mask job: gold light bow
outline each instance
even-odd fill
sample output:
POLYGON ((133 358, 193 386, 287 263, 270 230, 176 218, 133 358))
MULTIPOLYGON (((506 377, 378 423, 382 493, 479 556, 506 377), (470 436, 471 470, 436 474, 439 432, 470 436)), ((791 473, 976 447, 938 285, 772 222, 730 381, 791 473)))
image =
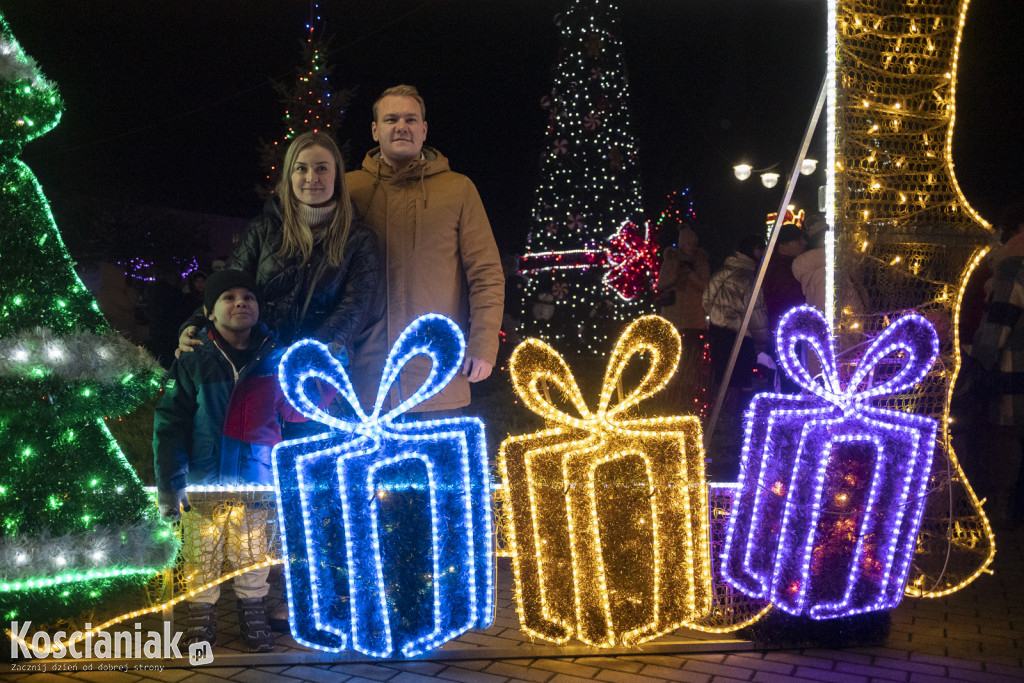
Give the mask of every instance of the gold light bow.
POLYGON ((643 316, 628 326, 618 341, 606 371, 597 410, 591 413, 565 360, 545 342, 529 338, 516 348, 510 360, 510 372, 516 391, 530 409, 545 417, 550 429, 508 439, 500 446, 499 462, 511 518, 509 537, 514 566, 518 609, 523 629, 532 635, 562 644, 574 635, 588 644, 605 647, 643 642, 706 615, 711 607, 708 500, 700 422, 693 416, 643 418, 630 415, 636 405, 662 388, 676 369, 682 346, 674 326, 659 316, 643 316), (613 405, 612 395, 634 357, 648 355, 649 364, 637 387, 613 405), (571 415, 550 400, 547 389, 553 386, 579 416, 571 415))

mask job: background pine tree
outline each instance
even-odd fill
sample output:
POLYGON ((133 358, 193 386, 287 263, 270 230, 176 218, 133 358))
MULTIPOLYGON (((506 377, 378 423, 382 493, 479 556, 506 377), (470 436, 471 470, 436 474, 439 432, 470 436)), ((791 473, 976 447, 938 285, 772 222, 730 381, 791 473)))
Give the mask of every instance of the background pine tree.
MULTIPOLYGON (((257 186, 257 193, 264 198, 270 196, 280 176, 280 168, 290 141, 304 132, 326 132, 335 138, 355 93, 354 87, 335 91, 329 81, 333 68, 328 58, 329 41, 317 32, 311 20, 302 47, 303 64, 295 69, 294 79, 289 82, 274 82, 274 87, 280 96, 285 109, 284 118, 285 132, 279 139, 269 142, 261 141, 261 164, 265 174, 264 178, 257 186)), ((348 165, 349 151, 347 142, 339 145, 348 165)))

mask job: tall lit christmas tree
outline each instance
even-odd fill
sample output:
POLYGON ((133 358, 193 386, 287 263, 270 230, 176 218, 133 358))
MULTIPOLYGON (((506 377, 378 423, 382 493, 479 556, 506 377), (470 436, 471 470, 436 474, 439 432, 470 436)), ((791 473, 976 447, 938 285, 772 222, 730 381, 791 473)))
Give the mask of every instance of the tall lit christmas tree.
POLYGON ((606 352, 625 323, 652 310, 651 291, 657 268, 656 248, 643 221, 636 143, 631 133, 628 84, 623 59, 617 7, 609 0, 573 0, 568 10, 556 19, 562 33, 562 46, 553 89, 541 104, 549 112, 546 139, 527 250, 520 268, 529 278, 522 319, 526 335, 538 336, 561 346, 587 352, 606 352))
POLYGON ((328 58, 328 42, 317 28, 319 6, 314 3, 311 8, 310 22, 306 26, 306 38, 302 46, 303 64, 296 68, 294 78, 291 82, 273 84, 285 107, 284 121, 286 130, 278 140, 261 143, 261 154, 265 177, 256 190, 263 196, 269 196, 279 177, 279 170, 289 143, 297 136, 306 132, 325 132, 335 135, 354 96, 354 90, 350 88, 336 91, 332 88, 329 78, 333 70, 328 58))
POLYGON ((39 183, 29 168, 18 158, 23 144, 55 127, 61 116, 62 103, 55 86, 44 78, 13 37, 4 18, 0 18, 0 322, 0 620, 29 619, 38 622, 73 616, 111 595, 142 584, 173 559, 177 543, 103 422, 103 417, 124 414, 158 389, 161 372, 153 358, 114 332, 74 270, 39 183))

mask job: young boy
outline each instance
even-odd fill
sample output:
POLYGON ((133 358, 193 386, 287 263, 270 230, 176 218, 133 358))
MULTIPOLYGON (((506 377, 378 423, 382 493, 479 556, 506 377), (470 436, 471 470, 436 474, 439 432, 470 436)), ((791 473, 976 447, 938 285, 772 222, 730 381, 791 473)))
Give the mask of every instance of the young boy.
MULTIPOLYGON (((260 320, 257 287, 249 275, 239 270, 221 270, 208 277, 204 294, 204 312, 209 322, 200 334, 209 341, 177 359, 171 366, 155 416, 154 447, 159 507, 164 517, 176 520, 184 509, 182 554, 186 580, 190 590, 217 579, 227 571, 222 566, 225 560, 235 569, 242 569, 268 557, 266 529, 267 511, 230 498, 193 512, 185 491, 187 485, 272 484, 271 450, 281 439, 281 419, 302 420, 283 397, 276 375, 277 341, 260 320)), ((265 612, 268 566, 234 577, 242 637, 251 652, 270 652, 275 642, 265 612)), ((182 647, 204 640, 214 645, 216 635, 216 605, 220 591, 219 584, 188 598, 189 616, 182 647)))

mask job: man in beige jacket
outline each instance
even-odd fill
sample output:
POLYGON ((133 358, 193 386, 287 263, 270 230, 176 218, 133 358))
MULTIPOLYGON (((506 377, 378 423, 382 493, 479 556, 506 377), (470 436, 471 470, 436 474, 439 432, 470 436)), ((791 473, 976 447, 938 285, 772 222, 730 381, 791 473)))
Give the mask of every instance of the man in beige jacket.
MULTIPOLYGON (((438 394, 412 411, 457 411, 470 403, 469 384, 489 377, 496 359, 504 296, 504 278, 493 234, 477 190, 467 176, 451 171, 447 160, 438 150, 424 146, 427 130, 424 101, 414 86, 401 85, 386 89, 374 104, 371 132, 379 146, 366 154, 360 169, 349 172, 345 177, 353 200, 364 221, 376 232, 385 257, 387 314, 369 330, 369 339, 351 365, 353 381, 365 408, 370 408, 376 395, 383 363, 394 341, 415 318, 426 313, 440 313, 456 321, 467 338, 466 358, 460 373, 438 394)), ((408 364, 390 395, 392 407, 412 394, 429 374, 429 361, 421 357, 408 364)))

